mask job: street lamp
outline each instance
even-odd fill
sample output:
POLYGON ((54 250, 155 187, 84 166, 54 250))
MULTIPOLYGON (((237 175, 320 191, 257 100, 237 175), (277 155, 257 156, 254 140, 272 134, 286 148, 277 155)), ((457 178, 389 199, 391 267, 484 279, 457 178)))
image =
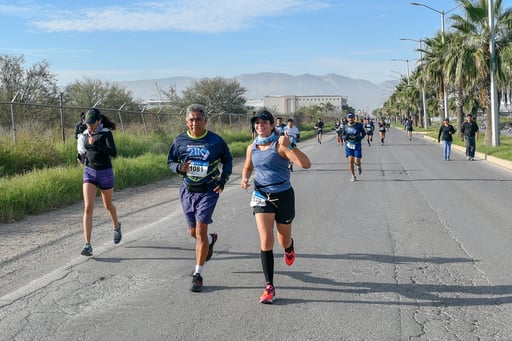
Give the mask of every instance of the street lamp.
MULTIPOLYGON (((445 14, 446 14, 462 6, 462 4, 459 5, 447 11, 442 10, 438 10, 427 5, 420 3, 415 2, 411 2, 411 5, 420 6, 425 7, 431 10, 440 14, 441 14, 441 18, 442 38, 442 43, 444 44, 445 22, 445 14)), ((446 86, 443 80, 443 90, 444 104, 445 118, 449 118, 448 102, 448 98, 446 88, 446 86)))
POLYGON ((491 103, 491 113, 492 140, 491 142, 493 147, 497 147, 500 143, 499 138, 499 106, 497 102, 497 91, 495 83, 496 58, 495 53, 495 40, 494 17, 494 7, 493 0, 488 0, 488 12, 490 33, 489 51, 490 49, 490 81, 491 103))
POLYGON ((406 62, 407 68, 407 81, 409 85, 410 72, 409 69, 409 61, 417 60, 415 59, 392 59, 392 61, 401 61, 406 62))
MULTIPOLYGON (((405 61, 407 66, 407 85, 409 86, 410 73, 409 68, 409 61, 416 60, 414 59, 392 59, 392 61, 405 61)), ((408 109, 408 111, 408 116, 410 113, 408 109)))
POLYGON ((403 74, 397 71, 392 70, 390 71, 397 74, 401 77, 399 77, 392 75, 390 76, 396 78, 400 80, 404 79, 406 77, 403 74))
POLYGON ((441 19, 442 37, 442 41, 444 44, 445 21, 445 15, 462 6, 464 4, 459 4, 459 5, 447 11, 442 10, 438 10, 427 5, 420 3, 415 2, 411 2, 411 5, 420 6, 425 7, 431 10, 440 14, 441 14, 441 19))
MULTIPOLYGON (((426 99, 425 86, 423 78, 422 81, 422 100, 423 110, 424 124, 424 128, 427 129, 428 125, 427 106, 426 99)), ((421 62, 423 62, 422 47, 422 39, 416 40, 417 39, 404 38, 400 38, 400 40, 407 40, 414 41, 419 43, 420 59, 421 62)))

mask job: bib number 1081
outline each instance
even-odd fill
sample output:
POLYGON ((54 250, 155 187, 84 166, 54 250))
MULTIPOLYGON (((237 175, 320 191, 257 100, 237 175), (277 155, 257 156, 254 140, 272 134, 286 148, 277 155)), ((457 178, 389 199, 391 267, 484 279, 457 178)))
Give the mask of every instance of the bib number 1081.
POLYGON ((207 175, 208 167, 208 162, 204 161, 201 161, 193 160, 189 166, 189 168, 187 174, 189 176, 200 177, 204 177, 207 175))

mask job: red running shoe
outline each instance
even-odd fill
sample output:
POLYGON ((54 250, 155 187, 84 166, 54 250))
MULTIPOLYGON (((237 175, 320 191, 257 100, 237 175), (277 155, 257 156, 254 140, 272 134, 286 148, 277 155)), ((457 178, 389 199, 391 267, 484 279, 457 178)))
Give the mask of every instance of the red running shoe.
POLYGON ((295 252, 293 249, 291 252, 287 252, 285 251, 284 257, 285 263, 289 266, 291 266, 294 262, 296 257, 295 252))
POLYGON ((268 284, 269 285, 266 285, 265 289, 262 294, 260 298, 260 303, 267 304, 272 304, 276 299, 275 293, 275 289, 272 285, 268 284))

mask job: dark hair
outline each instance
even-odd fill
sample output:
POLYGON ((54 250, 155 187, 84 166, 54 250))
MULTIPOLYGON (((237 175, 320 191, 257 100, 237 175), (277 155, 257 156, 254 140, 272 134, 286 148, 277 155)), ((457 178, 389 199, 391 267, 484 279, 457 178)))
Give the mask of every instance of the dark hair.
POLYGON ((106 116, 102 114, 101 115, 101 121, 104 127, 109 129, 111 130, 115 130, 116 128, 116 124, 112 121, 106 116))

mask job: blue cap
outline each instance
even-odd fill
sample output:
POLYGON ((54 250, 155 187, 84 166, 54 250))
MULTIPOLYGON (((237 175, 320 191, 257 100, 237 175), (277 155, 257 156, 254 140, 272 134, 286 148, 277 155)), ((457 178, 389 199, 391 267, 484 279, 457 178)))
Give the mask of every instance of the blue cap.
POLYGON ((355 118, 355 114, 353 113, 348 113, 347 116, 349 118, 355 118))

